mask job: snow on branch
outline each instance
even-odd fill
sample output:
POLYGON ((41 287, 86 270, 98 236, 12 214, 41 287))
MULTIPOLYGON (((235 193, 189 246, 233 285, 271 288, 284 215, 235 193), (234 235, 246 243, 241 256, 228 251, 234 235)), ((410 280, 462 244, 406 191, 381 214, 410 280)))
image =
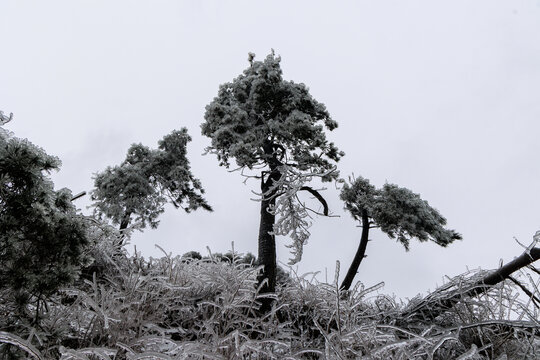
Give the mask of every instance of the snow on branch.
POLYGON ((4 115, 3 111, 0 110, 0 125, 4 125, 11 121, 13 118, 13 113, 10 113, 9 117, 5 115, 4 115))
POLYGON ((298 198, 298 191, 307 191, 315 197, 320 202, 323 207, 323 212, 313 212, 323 215, 328 216, 328 205, 324 198, 315 190, 305 185, 315 177, 322 178, 337 170, 334 168, 329 171, 318 173, 304 173, 290 166, 284 165, 280 167, 280 172, 283 174, 280 180, 274 184, 270 192, 277 190, 276 195, 276 204, 274 208, 270 210, 278 217, 274 226, 274 235, 289 236, 293 242, 286 246, 291 249, 292 258, 288 260, 291 266, 301 261, 303 251, 303 247, 308 241, 310 234, 309 229, 313 223, 309 220, 312 218, 308 212, 309 208, 298 198))

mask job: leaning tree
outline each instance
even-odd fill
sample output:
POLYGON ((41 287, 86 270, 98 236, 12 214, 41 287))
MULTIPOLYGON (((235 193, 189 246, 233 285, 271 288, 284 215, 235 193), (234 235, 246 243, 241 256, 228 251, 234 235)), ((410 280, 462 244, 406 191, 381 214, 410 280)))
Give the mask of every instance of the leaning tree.
POLYGON ((320 177, 324 182, 336 179, 338 175, 334 165, 343 155, 332 142, 327 141, 324 129, 334 130, 338 124, 330 116, 324 105, 316 101, 310 94, 305 84, 283 80, 280 65, 280 57, 271 52, 263 61, 254 61, 254 54, 249 54, 250 66, 234 80, 220 86, 217 97, 206 107, 205 122, 201 125, 202 134, 211 138, 211 144, 208 148, 208 152, 216 154, 221 166, 229 168, 232 157, 244 175, 245 170, 257 170, 256 175, 249 175, 259 178, 261 182, 260 198, 261 202, 258 244, 258 263, 264 266, 259 282, 268 279, 261 292, 275 292, 276 264, 275 235, 291 235, 292 241, 293 264, 301 259, 303 245, 309 235, 306 209, 297 197, 298 191, 307 190, 324 205, 324 213, 328 214, 326 203, 318 192, 305 184, 314 177, 320 177))
POLYGON ((187 152, 186 147, 191 138, 183 127, 180 131, 176 130, 165 136, 160 140, 158 149, 151 149, 141 144, 133 144, 129 149, 125 160, 120 166, 108 167, 105 171, 95 174, 95 187, 92 193, 94 211, 97 216, 108 218, 122 230, 126 229, 134 218, 140 228, 144 228, 148 223, 153 229, 159 225, 158 217, 164 210, 164 206, 168 201, 177 208, 181 207, 187 212, 201 208, 209 211, 213 210, 203 197, 204 191, 200 182, 191 172, 189 161, 186 156, 187 152))
POLYGON ((340 195, 341 199, 345 202, 345 206, 352 216, 361 223, 362 231, 360 243, 352 263, 341 285, 341 290, 348 290, 365 255, 370 228, 379 228, 391 238, 396 238, 408 251, 411 238, 415 238, 422 242, 430 240, 441 246, 445 247, 455 240, 461 239, 461 235, 453 230, 445 229, 446 219, 435 209, 419 196, 408 189, 399 187, 393 184, 386 183, 381 189, 376 189, 367 179, 360 177, 351 181, 350 185, 345 183, 340 195))

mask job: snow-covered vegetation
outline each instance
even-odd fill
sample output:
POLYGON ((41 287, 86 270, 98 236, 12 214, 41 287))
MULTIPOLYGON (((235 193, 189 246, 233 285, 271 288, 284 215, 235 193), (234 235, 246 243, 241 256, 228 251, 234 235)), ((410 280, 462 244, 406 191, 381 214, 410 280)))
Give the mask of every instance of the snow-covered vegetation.
POLYGON ((411 311, 427 300, 435 309, 439 299, 464 291, 480 277, 484 276, 483 272, 475 272, 452 279, 426 299, 416 298, 404 303, 391 296, 379 294, 382 283, 366 289, 360 282, 352 291, 340 292, 337 279, 331 284, 315 282, 310 274, 300 276, 294 273, 279 277, 276 294, 260 294, 257 278, 260 268, 246 262, 244 256, 234 253, 221 257, 210 255, 202 259, 166 254, 158 259, 145 259, 138 254, 130 256, 118 248, 119 233, 113 228, 89 220, 93 243, 86 255, 88 262, 81 276, 73 286, 63 287, 39 309, 29 306, 25 315, 16 315, 4 292, 0 298, 0 353, 2 358, 71 359, 537 359, 540 352, 540 341, 538 301, 540 292, 530 273, 521 272, 516 280, 503 282, 476 298, 465 298, 456 305, 439 313, 433 319, 416 317, 411 311), (259 311, 262 296, 271 296, 275 301, 271 311, 265 314, 259 311), (525 298, 517 283, 527 282, 534 292, 525 298))

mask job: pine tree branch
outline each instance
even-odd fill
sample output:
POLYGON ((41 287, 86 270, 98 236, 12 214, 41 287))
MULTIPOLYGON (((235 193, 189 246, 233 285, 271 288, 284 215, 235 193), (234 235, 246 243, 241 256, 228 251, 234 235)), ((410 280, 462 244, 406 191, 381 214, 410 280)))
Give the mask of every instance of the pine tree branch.
POLYGON ((307 191, 310 193, 316 198, 320 201, 323 206, 323 214, 326 216, 328 216, 329 210, 328 205, 326 201, 319 192, 308 186, 302 186, 300 189, 300 191, 305 190, 303 191, 307 191))
POLYGON ((540 299, 537 297, 521 283, 518 280, 511 276, 509 276, 508 279, 521 288, 524 293, 532 300, 532 302, 537 309, 540 309, 540 299))
POLYGON ((78 199, 81 198, 81 197, 86 195, 86 191, 83 191, 73 196, 70 201, 73 201, 78 199))
POLYGON ((539 270, 531 264, 532 265, 528 265, 527 268, 531 270, 539 275, 540 275, 540 270, 539 270))

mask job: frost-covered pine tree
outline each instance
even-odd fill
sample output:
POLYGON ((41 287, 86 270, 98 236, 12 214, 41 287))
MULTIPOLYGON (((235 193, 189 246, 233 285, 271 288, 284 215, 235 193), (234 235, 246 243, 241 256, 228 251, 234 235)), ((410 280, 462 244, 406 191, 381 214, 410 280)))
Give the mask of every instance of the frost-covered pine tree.
POLYGON ((92 197, 95 214, 99 217, 104 216, 108 218, 122 230, 126 229, 133 219, 141 229, 149 224, 153 229, 159 225, 158 217, 164 210, 164 206, 168 201, 177 208, 181 207, 187 212, 201 208, 209 211, 213 210, 203 197, 204 191, 200 182, 192 173, 187 155, 186 145, 192 139, 183 127, 180 131, 176 130, 165 136, 160 140, 158 149, 151 149, 141 144, 134 144, 129 148, 126 159, 121 165, 107 168, 102 172, 96 174, 94 178, 95 187, 92 193, 92 197))
POLYGON ((202 134, 212 138, 208 151, 217 155, 220 165, 228 168, 232 157, 243 173, 247 169, 257 171, 256 176, 261 182, 261 204, 258 243, 258 262, 265 266, 260 281, 267 279, 268 283, 262 288, 263 293, 275 291, 276 263, 275 234, 285 235, 291 233, 294 262, 300 259, 302 246, 308 236, 305 210, 295 197, 299 190, 307 190, 323 202, 327 214, 326 203, 316 191, 304 184, 314 177, 319 177, 324 181, 331 181, 339 176, 334 164, 344 155, 326 138, 325 129, 334 130, 338 124, 330 116, 324 105, 314 100, 305 84, 284 80, 280 66, 280 57, 271 52, 263 61, 254 61, 254 54, 249 54, 250 66, 234 80, 220 86, 217 97, 206 107, 205 121, 202 125, 202 134))
POLYGON ((396 238, 408 251, 411 238, 415 238, 422 242, 430 240, 441 246, 445 247, 454 241, 462 238, 460 234, 453 230, 445 229, 446 219, 434 208, 419 196, 408 189, 399 187, 393 184, 386 184, 380 189, 376 189, 367 179, 360 177, 351 181, 350 186, 346 182, 339 197, 345 202, 345 207, 356 220, 360 221, 362 228, 361 241, 352 263, 341 285, 341 289, 345 290, 349 289, 361 263, 365 255, 370 228, 379 228, 391 238, 396 238))

